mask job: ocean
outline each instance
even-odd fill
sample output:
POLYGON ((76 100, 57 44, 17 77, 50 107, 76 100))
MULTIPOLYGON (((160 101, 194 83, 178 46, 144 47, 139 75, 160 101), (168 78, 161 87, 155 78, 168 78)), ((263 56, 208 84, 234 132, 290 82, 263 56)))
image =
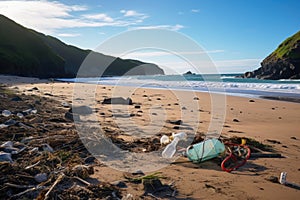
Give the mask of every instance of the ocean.
POLYGON ((189 74, 185 75, 156 75, 134 76, 111 77, 91 78, 63 79, 57 79, 61 81, 78 82, 106 85, 115 85, 135 87, 182 90, 207 92, 224 93, 228 95, 259 98, 260 97, 277 97, 300 98, 300 80, 272 80, 250 79, 236 78, 239 74, 206 74, 202 75, 198 74, 189 74))

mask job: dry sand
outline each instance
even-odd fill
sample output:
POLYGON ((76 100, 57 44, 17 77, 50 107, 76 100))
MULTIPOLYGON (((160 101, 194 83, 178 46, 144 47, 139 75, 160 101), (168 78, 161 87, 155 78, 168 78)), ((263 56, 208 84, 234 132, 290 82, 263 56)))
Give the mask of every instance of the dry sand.
MULTIPOLYGON (((220 167, 208 162, 199 164, 195 164, 188 162, 173 164, 159 170, 166 178, 163 182, 168 184, 172 183, 178 191, 177 198, 189 199, 298 199, 300 194, 299 190, 287 187, 267 180, 271 176, 279 177, 281 171, 288 172, 287 181, 300 184, 300 163, 299 159, 300 147, 300 104, 296 103, 270 100, 217 95, 213 97, 207 93, 138 88, 128 87, 97 86, 97 87, 86 84, 76 84, 76 91, 77 101, 81 95, 82 99, 90 98, 89 104, 96 107, 99 122, 103 128, 124 133, 120 137, 125 140, 131 140, 135 137, 142 137, 165 134, 169 135, 173 132, 185 131, 189 134, 202 133, 213 133, 220 128, 222 136, 228 137, 235 136, 252 138, 260 142, 271 145, 277 152, 282 154, 285 158, 261 158, 247 161, 246 165, 231 173, 223 172, 220 167), (100 103, 104 98, 112 96, 130 97, 133 101, 135 106, 140 104, 140 107, 116 106, 104 105, 100 103), (179 120, 183 120, 184 125, 178 127, 165 121, 168 120, 179 120), (92 96, 85 96, 89 94, 95 94, 96 99, 92 96), (112 115, 122 116, 116 119, 112 115), (131 118, 126 116, 132 114, 131 118)), ((66 101, 72 103, 74 87, 73 83, 54 82, 36 79, 7 76, 0 76, 0 82, 22 93, 51 97, 62 102, 66 101), (29 91, 36 86, 39 90, 29 91)), ((123 179, 123 172, 102 165, 95 167, 96 171, 94 177, 104 181, 114 181, 123 179)), ((143 193, 141 186, 137 185, 128 187, 127 192, 138 196, 143 193)), ((83 99, 82 103, 87 103, 83 99)))

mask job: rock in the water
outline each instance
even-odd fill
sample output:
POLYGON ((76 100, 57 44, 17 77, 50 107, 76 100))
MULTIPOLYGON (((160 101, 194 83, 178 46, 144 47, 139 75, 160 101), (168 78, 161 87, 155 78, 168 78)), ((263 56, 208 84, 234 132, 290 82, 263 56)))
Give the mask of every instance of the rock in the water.
POLYGON ((34 177, 35 181, 39 183, 41 183, 47 181, 48 177, 46 173, 38 173, 40 174, 36 174, 34 177))
POLYGON ((133 103, 132 104, 132 99, 130 98, 125 99, 122 97, 114 97, 112 98, 105 98, 102 103, 103 104, 115 104, 128 105, 132 105, 133 103))

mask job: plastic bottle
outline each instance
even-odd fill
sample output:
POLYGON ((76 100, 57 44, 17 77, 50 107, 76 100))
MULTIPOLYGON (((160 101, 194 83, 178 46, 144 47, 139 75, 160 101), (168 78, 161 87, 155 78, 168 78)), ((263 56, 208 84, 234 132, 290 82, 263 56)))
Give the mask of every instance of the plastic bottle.
POLYGON ((172 133, 172 137, 175 138, 176 137, 180 140, 186 140, 187 136, 188 135, 184 132, 180 132, 178 133, 174 134, 176 133, 172 133))
POLYGON ((174 137, 174 140, 169 144, 168 144, 162 153, 162 157, 165 158, 172 158, 176 152, 176 147, 178 143, 179 139, 178 137, 174 137))

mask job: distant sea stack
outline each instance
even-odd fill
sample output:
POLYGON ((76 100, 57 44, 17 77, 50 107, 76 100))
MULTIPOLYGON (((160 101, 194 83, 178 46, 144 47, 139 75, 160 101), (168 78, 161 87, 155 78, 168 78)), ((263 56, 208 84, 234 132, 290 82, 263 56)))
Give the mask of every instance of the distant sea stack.
POLYGON ((269 79, 273 80, 284 79, 300 79, 300 31, 288 38, 278 46, 279 47, 261 62, 261 67, 256 70, 252 72, 247 72, 241 77, 246 78, 250 78, 269 79))
POLYGON ((117 58, 89 50, 85 50, 66 44, 54 37, 46 35, 24 27, 16 23, 10 19, 0 14, 0 74, 14 75, 30 77, 47 78, 71 78, 76 77, 78 71, 82 63, 88 55, 93 58, 90 69, 85 71, 80 75, 86 77, 111 76, 134 75, 147 75, 164 74, 164 71, 155 64, 141 62, 137 60, 117 58))

